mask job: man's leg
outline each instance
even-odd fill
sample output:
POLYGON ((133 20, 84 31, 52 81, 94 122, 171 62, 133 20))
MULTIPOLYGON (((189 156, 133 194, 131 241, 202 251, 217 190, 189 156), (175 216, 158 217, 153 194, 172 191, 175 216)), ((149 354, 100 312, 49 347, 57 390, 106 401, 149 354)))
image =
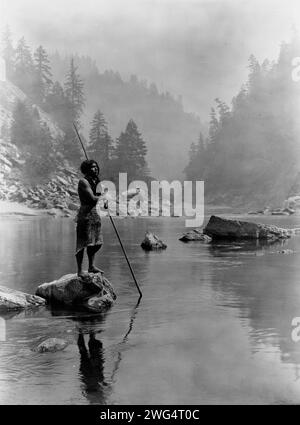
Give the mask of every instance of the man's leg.
POLYGON ((91 273, 104 273, 102 270, 94 266, 94 261, 96 252, 100 249, 102 245, 94 245, 96 246, 91 246, 87 247, 87 253, 88 257, 89 265, 88 271, 91 273))
POLYGON ((78 277, 83 277, 84 273, 82 270, 82 266, 84 253, 84 248, 76 253, 77 269, 77 273, 78 277))

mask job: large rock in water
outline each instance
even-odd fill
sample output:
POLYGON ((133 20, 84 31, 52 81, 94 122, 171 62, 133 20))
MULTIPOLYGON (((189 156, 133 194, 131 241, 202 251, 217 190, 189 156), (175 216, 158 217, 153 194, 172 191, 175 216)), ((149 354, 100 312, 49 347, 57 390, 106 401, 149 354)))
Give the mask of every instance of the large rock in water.
POLYGON ((40 353, 51 352, 55 352, 64 350, 69 344, 68 342, 62 339, 58 338, 48 338, 48 339, 39 344, 37 347, 33 348, 33 351, 40 353))
POLYGON ((4 287, 0 285, 0 311, 4 311, 24 309, 32 308, 38 306, 45 305, 46 301, 38 296, 33 295, 9 288, 4 287))
POLYGON ((209 236, 213 239, 261 239, 273 241, 288 238, 291 236, 291 231, 271 225, 260 224, 236 220, 231 220, 222 218, 215 216, 211 216, 207 226, 204 228, 203 233, 209 236))
POLYGON ((186 232, 179 240, 184 242, 195 241, 201 241, 207 243, 211 242, 212 238, 205 234, 204 234, 202 230, 194 229, 193 230, 186 232))
POLYGON ((153 250, 157 250, 166 249, 167 247, 167 245, 163 242, 154 234, 150 232, 146 232, 145 237, 141 244, 141 246, 143 249, 148 251, 153 250))
POLYGON ((36 294, 39 296, 46 299, 49 303, 55 304, 59 304, 75 308, 82 308, 94 312, 102 312, 111 307, 116 296, 112 286, 108 280, 100 273, 94 274, 88 273, 83 278, 79 278, 76 274, 72 274, 64 275, 59 279, 49 283, 45 283, 37 287, 36 294))

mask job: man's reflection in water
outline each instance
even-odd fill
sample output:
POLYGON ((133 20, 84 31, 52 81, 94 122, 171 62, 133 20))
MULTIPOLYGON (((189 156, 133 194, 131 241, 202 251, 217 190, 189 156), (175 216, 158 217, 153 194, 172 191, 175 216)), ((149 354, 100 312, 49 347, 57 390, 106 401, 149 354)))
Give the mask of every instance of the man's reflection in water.
POLYGON ((108 398, 112 391, 112 386, 115 381, 115 376, 119 368, 122 357, 121 353, 123 344, 127 342, 129 335, 132 331, 137 311, 141 298, 139 298, 137 303, 132 311, 127 331, 122 339, 115 347, 114 354, 110 359, 113 367, 107 382, 105 380, 104 368, 105 360, 103 345, 101 341, 95 337, 102 331, 101 327, 105 316, 94 318, 89 317, 85 318, 78 316, 72 319, 77 322, 78 337, 77 342, 80 355, 80 362, 79 373, 81 380, 84 385, 84 394, 91 404, 106 404, 108 398), (88 338, 88 344, 85 343, 88 338), (112 359, 116 356, 115 360, 112 359))
MULTIPOLYGON (((78 326, 78 335, 77 344, 79 349, 80 357, 79 375, 84 386, 84 394, 91 404, 106 404, 106 400, 110 388, 109 384, 105 382, 104 369, 105 359, 103 345, 101 341, 97 339, 95 330, 89 330, 89 336, 83 334, 82 327, 78 326), (87 345, 86 343, 86 339, 88 339, 87 345)), ((95 324, 90 326, 95 328, 95 324)), ((85 321, 85 327, 87 324, 85 321)))

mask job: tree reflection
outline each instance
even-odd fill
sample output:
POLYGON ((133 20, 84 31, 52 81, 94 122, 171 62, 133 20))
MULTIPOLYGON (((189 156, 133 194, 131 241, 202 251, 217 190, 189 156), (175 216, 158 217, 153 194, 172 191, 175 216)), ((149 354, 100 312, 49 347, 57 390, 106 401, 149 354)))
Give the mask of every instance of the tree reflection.
POLYGON ((213 290, 220 294, 218 301, 220 305, 236 309, 243 322, 247 319, 253 352, 263 349, 269 350, 271 346, 274 352, 279 350, 281 362, 294 364, 296 373, 296 379, 299 379, 300 351, 300 344, 295 343, 291 337, 292 328, 291 323, 293 317, 300 316, 299 302, 300 298, 298 279, 299 266, 298 241, 295 239, 273 243, 265 241, 243 241, 225 242, 219 241, 210 245, 209 251, 212 256, 225 260, 216 263, 211 283, 213 290), (284 255, 285 251, 292 255, 284 255))

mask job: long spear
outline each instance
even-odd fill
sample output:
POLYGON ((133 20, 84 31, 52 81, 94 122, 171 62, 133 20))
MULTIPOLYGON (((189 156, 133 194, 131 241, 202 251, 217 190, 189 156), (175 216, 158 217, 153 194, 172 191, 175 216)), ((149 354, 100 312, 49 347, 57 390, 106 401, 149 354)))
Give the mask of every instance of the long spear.
MULTIPOLYGON (((142 293, 139 286, 133 270, 124 247, 119 234, 112 217, 111 217, 108 207, 107 209, 108 215, 109 217, 116 234, 118 239, 124 255, 131 273, 134 281, 139 293, 141 299, 142 293)), ((74 122, 73 125, 76 132, 76 134, 79 140, 85 155, 86 159, 88 160, 87 152, 86 151, 78 131, 76 126, 74 122)))
POLYGON ((80 142, 82 148, 84 152, 86 159, 88 160, 87 152, 86 151, 80 136, 76 126, 74 122, 73 125, 78 138, 80 142))

